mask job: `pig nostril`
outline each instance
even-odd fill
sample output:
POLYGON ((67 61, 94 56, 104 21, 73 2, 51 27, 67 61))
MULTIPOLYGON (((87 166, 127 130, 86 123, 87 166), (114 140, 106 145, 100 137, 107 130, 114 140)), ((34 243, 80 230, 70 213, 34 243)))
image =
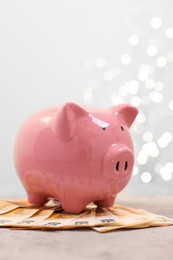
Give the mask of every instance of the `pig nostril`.
MULTIPOLYGON (((120 169, 120 161, 118 161, 115 165, 116 171, 119 171, 120 169)), ((124 171, 126 171, 128 167, 128 161, 125 161, 124 166, 124 171)))
POLYGON ((119 171, 119 166, 120 162, 118 161, 116 164, 116 170, 119 171))
POLYGON ((126 161, 125 160, 124 170, 127 170, 128 166, 128 162, 126 161))

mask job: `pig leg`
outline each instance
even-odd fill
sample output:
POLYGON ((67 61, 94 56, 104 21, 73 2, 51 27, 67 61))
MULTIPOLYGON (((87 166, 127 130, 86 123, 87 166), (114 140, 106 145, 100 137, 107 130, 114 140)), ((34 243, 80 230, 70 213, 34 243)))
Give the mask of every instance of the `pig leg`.
POLYGON ((80 213, 84 208, 85 207, 79 207, 78 205, 78 207, 66 205, 64 206, 62 205, 63 210, 67 213, 76 214, 80 213))
POLYGON ((95 201, 94 203, 99 207, 109 207, 113 206, 113 205, 115 201, 115 196, 110 196, 112 197, 109 197, 103 200, 95 201))
POLYGON ((46 196, 42 194, 28 192, 28 202, 34 205, 42 205, 46 203, 47 201, 47 196, 46 196))
POLYGON ((81 203, 76 203, 76 199, 75 201, 73 201, 70 199, 69 201, 65 203, 61 203, 60 201, 60 203, 64 211, 68 213, 72 213, 76 214, 81 212, 83 209, 84 211, 85 205, 81 203))
POLYGON ((88 201, 86 201, 85 197, 82 193, 82 190, 77 187, 75 187, 73 183, 69 183, 67 182, 65 187, 64 188, 62 193, 60 197, 59 195, 59 200, 62 207, 65 212, 70 213, 75 213, 75 214, 80 212, 85 209, 85 208, 88 203, 88 201))

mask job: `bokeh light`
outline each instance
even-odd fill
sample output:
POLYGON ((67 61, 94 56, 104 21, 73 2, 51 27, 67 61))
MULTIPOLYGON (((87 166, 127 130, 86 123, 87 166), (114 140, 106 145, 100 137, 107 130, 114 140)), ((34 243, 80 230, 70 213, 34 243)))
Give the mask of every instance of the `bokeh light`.
POLYGON ((141 181, 144 183, 150 183, 152 179, 152 175, 148 172, 143 172, 141 175, 141 181))
POLYGON ((137 166, 135 165, 134 164, 132 175, 134 176, 138 174, 139 170, 137 166))
POLYGON ((141 151, 140 151, 137 157, 137 162, 141 165, 145 165, 147 163, 148 157, 148 156, 145 152, 141 151))
POLYGON ((100 68, 104 68, 106 64, 106 62, 104 58, 102 57, 100 57, 96 59, 95 63, 96 67, 100 68))
POLYGON ((159 56, 161 57, 158 57, 156 61, 156 65, 160 68, 162 68, 166 66, 167 62, 166 58, 163 56, 159 56))
POLYGON ((155 103, 161 103, 163 98, 162 94, 155 91, 151 91, 149 94, 149 99, 153 101, 155 103))
POLYGON ((92 103, 94 99, 92 89, 88 87, 89 88, 85 88, 83 91, 83 99, 85 104, 91 104, 92 103))
POLYGON ((129 65, 131 62, 131 56, 128 54, 123 54, 120 59, 122 64, 125 65, 129 65))
POLYGON ((145 142, 149 142, 153 140, 153 134, 150 132, 145 132, 143 135, 143 139, 145 142))
POLYGON ((163 148, 167 147, 170 142, 171 142, 173 138, 171 133, 167 132, 166 132, 163 134, 162 135, 158 140, 157 142, 159 147, 163 148))
POLYGON ((141 103, 141 99, 137 96, 133 96, 130 101, 131 105, 136 106, 134 107, 139 107, 141 103))
POLYGON ((161 27, 162 23, 162 21, 160 17, 153 17, 150 23, 150 24, 153 30, 154 29, 159 29, 161 27))
POLYGON ((134 34, 132 34, 131 36, 130 34, 128 41, 131 46, 135 46, 139 43, 139 39, 138 35, 134 34))
POLYGON ((159 91, 159 92, 163 91, 164 87, 164 84, 160 81, 156 81, 158 82, 155 82, 154 86, 154 90, 159 91))
POLYGON ((137 94, 139 90, 139 86, 140 86, 138 81, 137 80, 134 80, 126 82, 126 86, 129 94, 134 95, 136 95, 137 94))
POLYGON ((173 28, 172 27, 168 27, 170 28, 167 28, 165 32, 165 36, 168 38, 173 38, 173 28))
POLYGON ((149 142, 145 144, 142 146, 142 150, 145 154, 150 156, 153 157, 157 157, 159 154, 159 150, 155 142, 151 141, 152 142, 149 142))
POLYGON ((155 81, 152 79, 150 78, 146 80, 145 83, 146 88, 151 89, 153 89, 155 86, 155 81))
POLYGON ((106 71, 103 75, 104 80, 107 81, 111 81, 113 79, 114 75, 112 71, 111 70, 107 70, 109 71, 106 71))
POLYGON ((136 121, 139 123, 144 123, 146 121, 146 117, 145 114, 141 113, 138 113, 137 118, 136 116, 136 121))
POLYGON ((157 55, 158 51, 157 47, 153 45, 149 45, 151 46, 148 46, 147 50, 147 54, 150 56, 152 56, 152 57, 157 55))
POLYGON ((170 101, 168 107, 169 105, 169 109, 173 111, 173 100, 170 101))
POLYGON ((161 176, 164 181, 170 181, 171 180, 173 176, 172 177, 173 169, 171 164, 167 164, 165 166, 161 168, 160 173, 161 176), (170 165, 170 167, 168 166, 170 165))
POLYGON ((153 72, 153 66, 149 64, 141 64, 139 67, 138 75, 138 79, 141 81, 146 81, 153 72))
POLYGON ((117 93, 112 93, 111 96, 111 98, 113 105, 116 105, 124 103, 124 101, 122 97, 117 95, 117 93))
MULTIPOLYGON (((96 68, 100 71, 100 75, 103 76, 103 86, 98 79, 97 86, 97 91, 99 91, 100 83, 103 90, 103 95, 109 92, 109 99, 113 105, 125 103, 129 103, 138 108, 139 112, 131 129, 135 142, 135 163, 132 174, 135 184, 139 185, 138 181, 154 188, 159 193, 159 187, 164 187, 169 181, 173 186, 173 165, 172 161, 173 129, 173 104, 172 89, 173 75, 172 71, 173 67, 173 50, 172 46, 173 32, 173 26, 169 22, 161 11, 151 17, 149 12, 145 19, 145 25, 141 22, 136 26, 134 17, 143 6, 139 4, 140 8, 133 8, 131 16, 124 18, 123 24, 128 30, 128 35, 125 36, 126 40, 120 52, 112 58, 97 59, 93 65, 93 59, 89 60, 89 68, 96 68), (106 66, 109 68, 103 72, 102 68, 106 66)), ((91 102, 94 91, 85 94, 88 98, 91 102)), ((89 84, 87 87, 92 88, 89 84)), ((171 191, 173 195, 173 188, 171 191)))

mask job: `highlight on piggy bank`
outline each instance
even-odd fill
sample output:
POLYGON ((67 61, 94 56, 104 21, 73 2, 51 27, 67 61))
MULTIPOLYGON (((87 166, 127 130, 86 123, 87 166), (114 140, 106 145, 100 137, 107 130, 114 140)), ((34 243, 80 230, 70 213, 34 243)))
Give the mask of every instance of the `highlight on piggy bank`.
POLYGON ((82 211, 88 203, 93 202, 98 206, 109 207, 113 205, 117 194, 126 186, 130 179, 134 162, 133 145, 129 130, 138 112, 136 108, 126 104, 119 105, 106 109, 82 107, 74 103, 67 103, 62 106, 45 109, 36 113, 26 120, 19 130, 15 141, 14 150, 14 160, 17 173, 26 191, 29 202, 35 205, 42 205, 50 198, 54 198, 59 201, 64 211, 71 213, 77 213, 82 211))

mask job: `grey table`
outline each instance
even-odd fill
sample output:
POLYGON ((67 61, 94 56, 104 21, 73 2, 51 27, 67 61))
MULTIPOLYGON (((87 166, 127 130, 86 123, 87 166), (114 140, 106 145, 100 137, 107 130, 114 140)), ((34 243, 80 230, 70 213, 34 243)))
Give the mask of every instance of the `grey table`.
MULTIPOLYGON (((113 259, 120 260, 124 259, 149 260, 155 259, 159 260, 164 259, 164 260, 173 259, 173 226, 168 227, 150 228, 144 229, 119 231, 115 231, 108 233, 101 234, 91 230, 85 229, 81 230, 49 231, 35 231, 0 229, 0 259, 6 260, 7 259, 30 260, 35 259, 44 260, 59 259, 63 260, 74 259, 81 259, 105 260, 113 259)), ((132 197, 127 199, 125 198, 119 199, 118 202, 132 207, 141 208, 148 210, 154 213, 161 214, 166 216, 173 217, 173 198, 169 197, 141 198, 134 198, 132 197)))

